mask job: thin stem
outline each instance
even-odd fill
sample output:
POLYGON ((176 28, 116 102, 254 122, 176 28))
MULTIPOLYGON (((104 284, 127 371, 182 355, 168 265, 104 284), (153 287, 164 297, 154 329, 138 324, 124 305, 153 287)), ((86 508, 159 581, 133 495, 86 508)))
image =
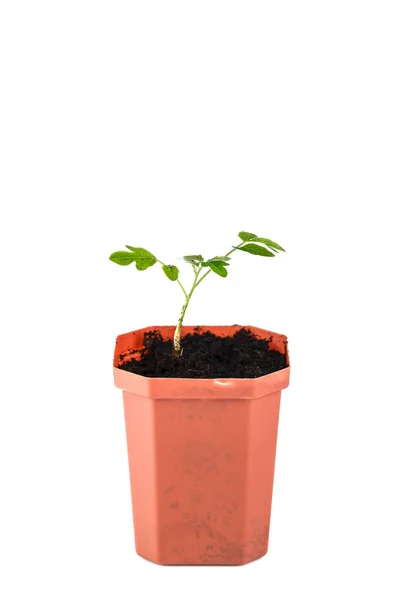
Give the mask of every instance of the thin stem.
POLYGON ((184 287, 180 281, 179 278, 176 280, 179 285, 181 288, 186 298, 187 298, 187 293, 184 287))
POLYGON ((196 285, 196 288, 203 280, 211 271, 211 269, 209 269, 198 281, 196 285))
POLYGON ((182 308, 180 316, 174 333, 174 337, 173 341, 174 351, 177 356, 180 356, 182 352, 181 348, 180 339, 181 328, 186 311, 191 298, 194 291, 195 290, 199 275, 203 267, 196 268, 193 264, 195 276, 193 283, 191 288, 189 292, 186 296, 185 302, 182 308))
MULTIPOLYGON (((173 344, 174 348, 174 352, 176 356, 180 356, 182 353, 180 339, 181 329, 188 305, 195 289, 204 279, 211 271, 211 268, 204 274, 199 279, 199 276, 203 268, 200 264, 197 268, 192 262, 192 266, 195 274, 193 283, 189 293, 186 293, 183 287, 178 280, 178 282, 181 286, 185 294, 186 299, 181 311, 181 313, 174 333, 173 344)), ((228 256, 232 254, 236 249, 241 247, 246 242, 244 241, 235 248, 233 248, 227 253, 223 256, 228 256)))
MULTIPOLYGON (((242 243, 237 246, 237 248, 233 248, 227 253, 223 256, 228 256, 232 254, 236 249, 241 247, 241 246, 246 243, 243 241, 242 243)), ((197 287, 211 271, 211 269, 210 269, 197 281, 196 286, 197 287)))
MULTIPOLYGON (((179 279, 179 278, 176 280, 178 284, 182 290, 185 296, 186 299, 187 297, 187 293, 184 287, 179 279)), ((156 259, 158 263, 159 263, 164 266, 165 266, 165 263, 158 259, 156 259)))

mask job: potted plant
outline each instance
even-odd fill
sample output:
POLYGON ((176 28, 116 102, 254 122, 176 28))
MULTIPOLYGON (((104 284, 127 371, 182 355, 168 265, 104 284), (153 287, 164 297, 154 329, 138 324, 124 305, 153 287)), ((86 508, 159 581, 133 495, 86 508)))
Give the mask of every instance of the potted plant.
POLYGON ((135 263, 139 272, 160 263, 164 275, 181 287, 184 303, 176 326, 156 326, 140 329, 117 337, 114 358, 115 385, 123 391, 136 547, 138 555, 160 564, 244 564, 262 556, 267 552, 281 389, 288 387, 290 371, 286 336, 251 326, 184 326, 183 322, 188 306, 197 287, 211 274, 227 277, 232 253, 239 251, 262 257, 272 257, 284 250, 278 243, 248 232, 239 232, 240 242, 225 254, 206 260, 200 254, 182 257, 194 273, 191 288, 187 290, 180 281, 178 267, 164 263, 150 252, 142 248, 126 246, 126 250, 112 253, 109 260, 124 266, 135 263))

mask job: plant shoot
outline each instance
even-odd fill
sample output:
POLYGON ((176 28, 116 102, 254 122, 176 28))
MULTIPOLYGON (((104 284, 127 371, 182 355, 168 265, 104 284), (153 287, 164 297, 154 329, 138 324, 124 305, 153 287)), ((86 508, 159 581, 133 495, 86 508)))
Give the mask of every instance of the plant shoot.
POLYGON ((178 356, 182 354, 181 345, 181 328, 189 304, 195 290, 211 272, 223 277, 227 277, 232 253, 238 250, 263 257, 273 257, 279 252, 284 250, 280 245, 267 238, 259 237, 255 234, 243 231, 238 234, 241 241, 238 245, 232 246, 231 250, 225 254, 206 260, 200 254, 183 256, 184 261, 190 265, 193 271, 193 280, 190 289, 186 289, 180 280, 178 267, 174 265, 167 265, 146 249, 127 245, 128 250, 118 251, 111 254, 109 259, 119 265, 126 266, 135 263, 137 270, 143 271, 156 264, 160 264, 164 273, 168 279, 178 284, 184 296, 184 301, 175 331, 173 342, 174 353, 178 356))

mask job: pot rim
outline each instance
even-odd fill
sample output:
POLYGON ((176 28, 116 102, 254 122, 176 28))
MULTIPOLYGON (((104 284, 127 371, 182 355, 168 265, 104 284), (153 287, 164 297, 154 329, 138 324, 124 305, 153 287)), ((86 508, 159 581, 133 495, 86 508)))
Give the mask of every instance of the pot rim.
POLYGON ((197 330, 204 331, 218 331, 218 335, 229 335, 242 328, 249 329, 259 337, 272 338, 271 343, 278 350, 285 353, 288 366, 278 371, 255 378, 179 378, 149 377, 129 372, 119 368, 121 354, 132 355, 132 350, 140 347, 141 342, 135 341, 143 337, 145 331, 160 330, 163 334, 172 339, 175 326, 149 326, 119 335, 116 340, 114 355, 114 377, 115 385, 122 390, 153 399, 162 398, 255 398, 284 389, 289 385, 290 365, 287 336, 282 334, 250 325, 221 325, 199 326, 183 325, 181 335, 197 330))

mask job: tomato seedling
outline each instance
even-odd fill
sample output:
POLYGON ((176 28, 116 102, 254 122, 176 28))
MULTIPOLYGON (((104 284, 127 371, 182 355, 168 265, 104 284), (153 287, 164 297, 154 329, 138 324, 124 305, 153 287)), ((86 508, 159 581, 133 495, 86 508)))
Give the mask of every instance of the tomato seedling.
POLYGON ((187 291, 180 280, 178 267, 174 265, 167 265, 146 249, 127 245, 128 251, 118 251, 111 254, 109 259, 119 265, 125 266, 135 263, 137 270, 143 271, 158 263, 162 266, 163 271, 170 281, 177 282, 183 292, 185 299, 174 334, 173 345, 174 351, 177 356, 182 354, 180 337, 182 324, 190 301, 195 290, 206 277, 212 272, 222 277, 226 277, 232 254, 237 250, 264 257, 274 257, 279 251, 285 251, 280 245, 267 238, 259 237, 255 234, 243 231, 238 234, 241 241, 237 246, 233 246, 231 250, 225 254, 206 260, 200 255, 189 255, 182 257, 193 268, 194 276, 191 288, 187 291))

